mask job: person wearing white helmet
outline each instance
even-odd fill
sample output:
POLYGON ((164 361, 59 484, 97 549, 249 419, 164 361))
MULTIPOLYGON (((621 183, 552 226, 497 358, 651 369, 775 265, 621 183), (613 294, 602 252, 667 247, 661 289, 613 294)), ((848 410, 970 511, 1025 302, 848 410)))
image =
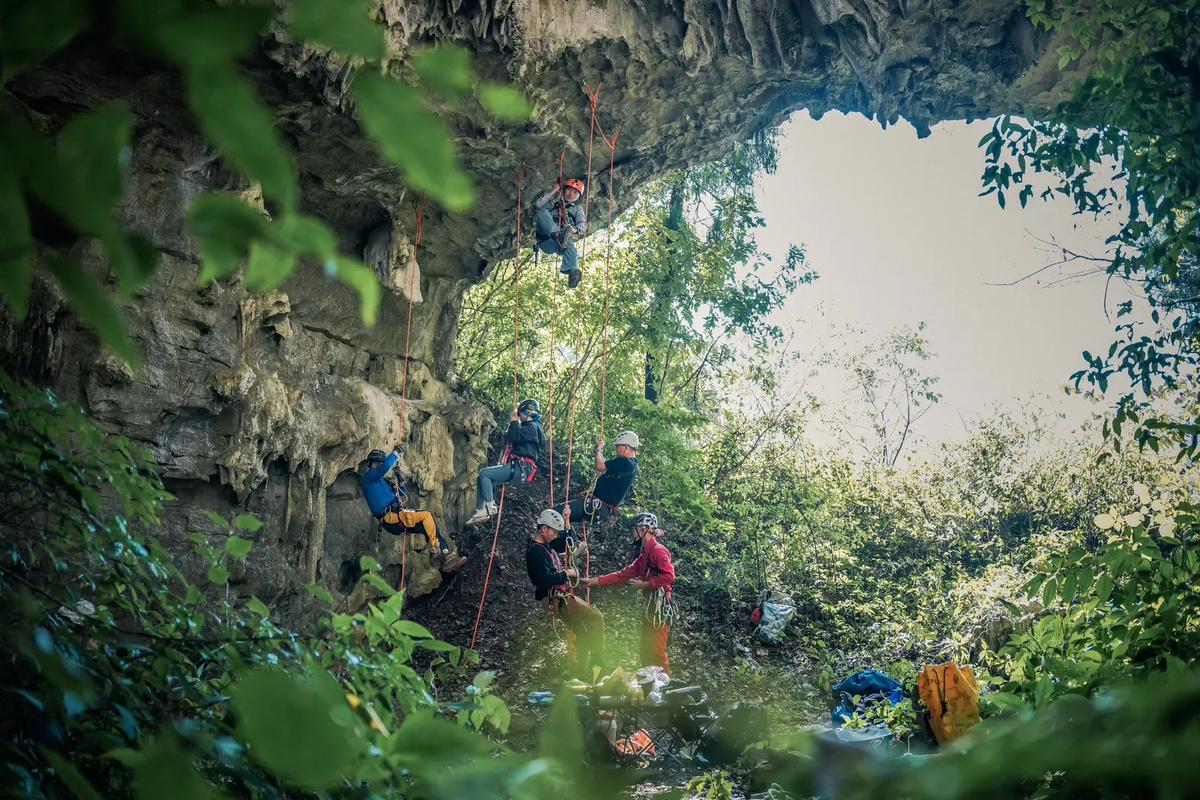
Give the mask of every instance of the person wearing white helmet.
POLYGON ((559 615, 576 636, 576 665, 580 674, 591 678, 591 664, 601 657, 604 640, 604 616, 574 593, 573 585, 579 578, 578 570, 564 563, 570 543, 563 517, 557 510, 545 509, 537 519, 537 526, 529 542, 526 555, 528 575, 535 588, 535 598, 554 614, 559 615))
POLYGON ((670 663, 667 651, 671 619, 671 596, 675 573, 670 552, 658 539, 662 534, 656 515, 650 512, 641 512, 634 517, 630 527, 632 538, 638 553, 634 561, 622 569, 601 576, 583 579, 583 585, 602 587, 624 584, 644 591, 647 600, 643 620, 641 643, 641 666, 657 665, 670 675, 670 663))
POLYGON ((580 522, 585 520, 592 524, 619 514, 619 507, 629 495, 638 474, 637 452, 640 446, 639 436, 634 431, 623 431, 614 438, 616 453, 614 458, 605 461, 603 448, 605 443, 601 438, 597 443, 595 453, 595 464, 598 477, 592 490, 580 497, 574 499, 564 506, 563 513, 570 523, 580 522))

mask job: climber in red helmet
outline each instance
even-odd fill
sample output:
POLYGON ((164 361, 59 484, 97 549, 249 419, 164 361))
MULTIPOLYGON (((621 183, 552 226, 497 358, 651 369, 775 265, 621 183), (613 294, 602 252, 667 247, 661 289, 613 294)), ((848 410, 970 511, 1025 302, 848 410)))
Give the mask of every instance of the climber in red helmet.
POLYGON ((580 201, 586 189, 583 180, 572 178, 564 184, 559 183, 551 190, 540 196, 535 202, 537 247, 547 254, 558 254, 562 257, 560 271, 568 276, 568 288, 575 288, 580 283, 582 276, 578 262, 578 255, 571 237, 583 237, 586 233, 586 221, 584 211, 580 201))

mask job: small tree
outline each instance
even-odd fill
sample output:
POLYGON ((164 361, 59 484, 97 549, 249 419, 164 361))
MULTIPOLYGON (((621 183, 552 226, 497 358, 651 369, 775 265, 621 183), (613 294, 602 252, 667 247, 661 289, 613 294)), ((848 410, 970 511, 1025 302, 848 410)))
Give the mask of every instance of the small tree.
POLYGON ((871 344, 850 358, 845 365, 855 388, 865 407, 869 421, 869 434, 851 434, 855 442, 867 452, 873 462, 890 468, 895 465, 913 433, 914 427, 942 397, 933 388, 940 379, 924 372, 921 366, 933 357, 923 333, 926 324, 922 321, 916 328, 902 327, 887 336, 882 342, 871 344))

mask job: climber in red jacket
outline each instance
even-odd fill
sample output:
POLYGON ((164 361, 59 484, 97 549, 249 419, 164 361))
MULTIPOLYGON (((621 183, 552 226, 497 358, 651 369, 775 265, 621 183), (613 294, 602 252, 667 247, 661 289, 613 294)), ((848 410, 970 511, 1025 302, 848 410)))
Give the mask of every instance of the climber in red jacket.
POLYGON ((632 563, 618 571, 597 577, 583 579, 585 586, 611 586, 624 583, 645 592, 647 599, 641 645, 641 658, 644 666, 659 665, 669 676, 670 665, 667 649, 672 612, 671 607, 671 595, 675 574, 670 552, 658 540, 657 536, 662 534, 655 514, 643 511, 633 518, 631 525, 632 540, 640 546, 640 553, 632 563))

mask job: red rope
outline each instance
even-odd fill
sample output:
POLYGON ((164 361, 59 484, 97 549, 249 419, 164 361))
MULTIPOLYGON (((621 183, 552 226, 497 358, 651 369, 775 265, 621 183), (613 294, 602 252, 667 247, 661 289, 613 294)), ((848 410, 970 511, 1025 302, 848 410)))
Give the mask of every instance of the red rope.
MULTIPOLYGON (((519 403, 518 386, 519 364, 519 281, 521 269, 520 255, 521 247, 521 220, 522 190, 524 182, 524 171, 519 169, 515 180, 517 185, 517 209, 515 243, 514 247, 516 261, 513 291, 514 295, 513 312, 513 403, 515 409, 519 403)), ((496 552, 503 515, 507 487, 507 483, 502 485, 491 549, 476 618, 471 638, 470 649, 474 649, 485 604, 496 552)))
POLYGON ((583 88, 584 93, 588 96, 591 115, 588 152, 587 167, 583 199, 584 207, 585 230, 580 242, 579 268, 582 269, 586 254, 587 228, 589 221, 588 212, 592 181, 593 147, 597 124, 596 112, 599 93, 603 83, 597 85, 594 92, 589 90, 586 83, 583 88))
MULTIPOLYGON (((569 398, 569 412, 568 459, 564 502, 569 504, 570 498, 574 430, 575 424, 575 403, 578 385, 579 353, 575 353, 572 388, 569 398)), ((601 83, 594 91, 590 91, 585 83, 583 90, 589 101, 591 116, 588 151, 587 168, 588 182, 585 186, 584 205, 585 226, 588 214, 588 200, 590 196, 590 184, 596 123, 596 110, 601 83)), ((582 340, 582 314, 576 314, 576 328, 575 345, 578 347, 582 340)), ((581 250, 580 261, 580 268, 582 268, 587 231, 580 243, 581 250)))
MULTIPOLYGON (((547 387, 548 398, 547 421, 549 459, 550 507, 554 508, 555 484, 554 429, 555 373, 555 349, 557 322, 558 317, 556 305, 553 301, 551 307, 551 317, 549 343, 550 353, 550 375, 547 387)), ((559 167, 559 186, 562 186, 564 174, 564 161, 565 153, 560 150, 559 167)), ((560 229, 565 223, 565 208, 560 202, 560 229)), ((552 298, 557 299, 557 280, 552 282, 552 298)))
MULTIPOLYGON (((590 113, 590 125, 584 203, 584 218, 587 225, 591 189, 594 142, 597 125, 597 107, 599 94, 602 87, 601 82, 591 91, 585 83, 583 90, 589 101, 590 113)), ((573 443, 575 426, 580 354, 576 352, 573 367, 572 389, 569 399, 569 412, 568 459, 565 491, 564 512, 569 513, 571 472, 573 468, 573 443)), ((588 525, 585 518, 582 525, 585 554, 585 577, 590 578, 590 552, 588 546, 588 525)), ((575 341, 577 347, 582 341, 582 313, 576 315, 577 323, 575 341)), ((580 259, 579 268, 582 269, 586 253, 586 229, 580 243, 580 259)), ((585 597, 590 603, 590 586, 585 588, 585 597)))
MULTIPOLYGON (((410 279, 409 283, 404 362, 402 372, 402 384, 400 414, 402 425, 401 440, 406 440, 408 427, 407 412, 407 381, 409 364, 416 275, 417 275, 417 253, 422 237, 425 204, 423 200, 415 212, 415 223, 414 238, 410 263, 410 279)), ((407 532, 402 537, 402 571, 400 579, 400 589, 404 590, 406 581, 406 568, 407 532)))
POLYGON ((402 536, 402 566, 400 582, 400 590, 403 591, 406 583, 406 559, 408 535, 407 531, 402 536))
POLYGON ((615 146, 621 129, 617 128, 611 140, 605 139, 610 148, 610 168, 608 178, 608 207, 606 236, 607 242, 604 270, 604 316, 602 346, 600 411, 599 415, 601 439, 605 437, 606 384, 607 380, 609 315, 610 309, 610 286, 609 279, 612 244, 613 212, 615 201, 613 178, 615 167, 615 146))

